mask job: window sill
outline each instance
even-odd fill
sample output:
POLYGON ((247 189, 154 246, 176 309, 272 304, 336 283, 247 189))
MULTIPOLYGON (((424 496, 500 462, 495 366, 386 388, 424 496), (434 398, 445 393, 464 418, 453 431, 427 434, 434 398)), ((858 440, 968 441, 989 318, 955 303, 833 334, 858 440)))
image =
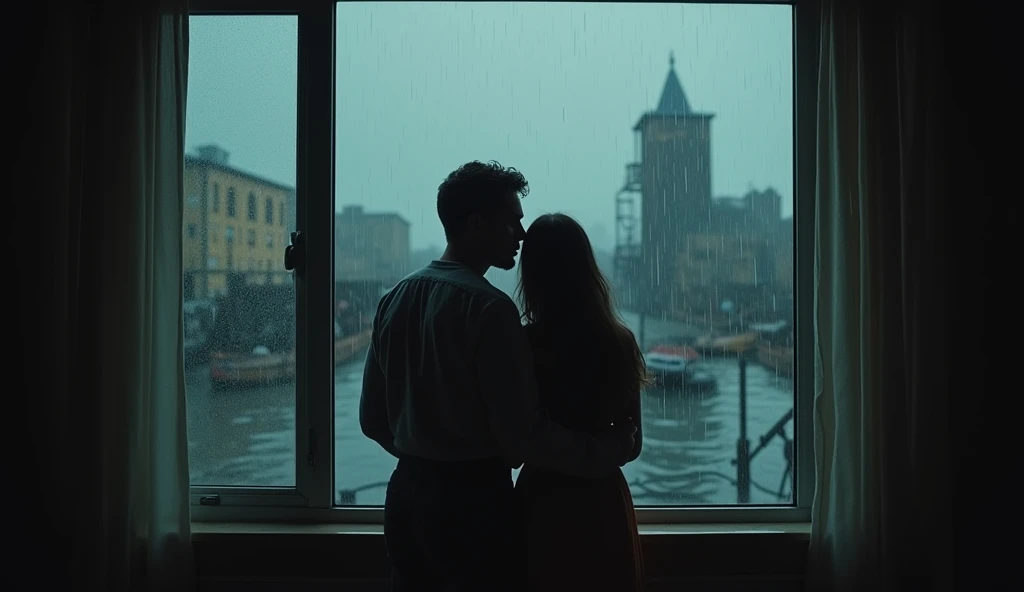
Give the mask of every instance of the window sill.
MULTIPOLYGON (((213 542, 218 540, 239 539, 262 535, 302 536, 315 535, 353 535, 362 536, 383 535, 383 526, 378 524, 319 524, 227 522, 194 522, 191 526, 193 542, 213 542)), ((757 536, 791 540, 809 540, 810 523, 768 523, 746 524, 639 524, 640 536, 685 535, 729 535, 735 537, 757 536)))
MULTIPOLYGON (((287 583, 286 588, 306 582, 379 582, 388 580, 389 568, 380 524, 207 523, 192 524, 198 576, 205 582, 240 582, 269 581, 287 583)), ((798 586, 803 579, 810 528, 808 523, 748 524, 726 524, 677 525, 641 524, 640 529, 648 581, 654 589, 683 583, 717 585, 727 581, 759 586, 752 589, 798 586)))

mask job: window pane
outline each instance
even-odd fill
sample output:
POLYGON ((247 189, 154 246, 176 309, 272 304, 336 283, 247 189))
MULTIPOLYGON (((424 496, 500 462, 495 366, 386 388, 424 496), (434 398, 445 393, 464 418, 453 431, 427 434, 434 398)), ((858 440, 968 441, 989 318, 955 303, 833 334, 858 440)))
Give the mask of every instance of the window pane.
MULTIPOLYGON (((750 461, 751 494, 741 497, 735 464, 740 434, 741 383, 745 384, 747 435, 753 449, 778 422, 792 439, 793 382, 793 171, 792 12, 789 6, 568 3, 339 3, 338 10, 336 257, 340 335, 361 353, 340 359, 336 380, 336 502, 341 505, 380 505, 395 461, 360 433, 357 417, 363 354, 376 299, 403 275, 438 257, 446 244, 434 201, 439 183, 455 168, 471 160, 495 160, 524 172, 532 191, 522 202, 526 226, 542 213, 565 212, 578 220, 590 237, 599 265, 613 286, 619 311, 635 333, 657 382, 643 393, 643 455, 623 469, 637 505, 791 504, 784 439, 775 436, 750 461), (737 350, 745 350, 744 381, 737 350)), ((517 273, 493 269, 485 277, 511 296, 517 273)), ((588 368, 563 368, 582 376, 588 368)))
POLYGON ((295 16, 194 16, 190 18, 190 47, 185 176, 186 193, 198 195, 202 207, 185 209, 185 224, 198 230, 194 237, 186 235, 184 247, 185 357, 191 484, 196 485, 284 486, 295 485, 295 294, 292 276, 283 266, 283 245, 255 239, 276 229, 272 220, 257 216, 257 199, 280 203, 288 217, 287 226, 294 229, 297 25, 295 16), (221 192, 226 196, 226 207, 220 207, 221 192), (239 207, 247 207, 247 214, 239 215, 239 207))

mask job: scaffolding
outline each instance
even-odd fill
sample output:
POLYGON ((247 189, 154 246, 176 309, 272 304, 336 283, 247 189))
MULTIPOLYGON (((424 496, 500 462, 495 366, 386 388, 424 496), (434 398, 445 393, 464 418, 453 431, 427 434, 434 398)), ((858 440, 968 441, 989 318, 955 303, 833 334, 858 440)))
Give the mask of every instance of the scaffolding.
POLYGON ((631 163, 626 165, 625 183, 617 193, 615 199, 616 214, 614 264, 614 280, 616 291, 619 296, 620 305, 627 309, 635 309, 639 295, 636 291, 640 288, 639 275, 641 258, 640 205, 642 198, 641 163, 631 163))

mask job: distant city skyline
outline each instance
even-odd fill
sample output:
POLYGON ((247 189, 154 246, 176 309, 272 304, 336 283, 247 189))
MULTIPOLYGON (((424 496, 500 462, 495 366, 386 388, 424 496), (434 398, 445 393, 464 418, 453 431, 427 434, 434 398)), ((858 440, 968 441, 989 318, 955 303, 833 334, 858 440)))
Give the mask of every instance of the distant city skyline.
MULTIPOLYGON (((644 112, 654 108, 669 70, 669 53, 688 99, 695 109, 714 113, 711 156, 712 196, 740 197, 749 189, 775 188, 782 196, 783 216, 791 215, 793 198, 792 77, 792 11, 790 6, 627 4, 577 4, 345 3, 338 5, 336 134, 336 209, 360 204, 369 212, 396 212, 411 223, 411 248, 442 247, 444 241, 434 204, 437 186, 449 171, 468 160, 495 160, 521 169, 530 181, 532 192, 523 202, 527 223, 546 211, 563 211, 580 219, 597 248, 608 251, 614 244, 614 196, 623 183, 626 164, 636 159, 632 127, 644 112)), ((229 151, 231 165, 280 183, 295 185, 296 21, 291 16, 192 17, 186 146, 214 143, 229 151)))

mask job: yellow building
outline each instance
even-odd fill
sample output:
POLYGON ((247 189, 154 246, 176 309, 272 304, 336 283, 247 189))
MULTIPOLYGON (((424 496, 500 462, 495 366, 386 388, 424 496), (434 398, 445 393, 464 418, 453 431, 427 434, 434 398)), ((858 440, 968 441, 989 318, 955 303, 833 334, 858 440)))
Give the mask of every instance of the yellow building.
POLYGON ((189 301, 214 297, 227 291, 228 274, 237 274, 248 283, 259 284, 268 282, 279 284, 290 280, 290 273, 284 267, 284 252, 294 217, 294 189, 234 168, 228 164, 228 153, 215 146, 204 146, 197 150, 198 155, 185 157, 185 200, 183 230, 184 300, 189 301))

